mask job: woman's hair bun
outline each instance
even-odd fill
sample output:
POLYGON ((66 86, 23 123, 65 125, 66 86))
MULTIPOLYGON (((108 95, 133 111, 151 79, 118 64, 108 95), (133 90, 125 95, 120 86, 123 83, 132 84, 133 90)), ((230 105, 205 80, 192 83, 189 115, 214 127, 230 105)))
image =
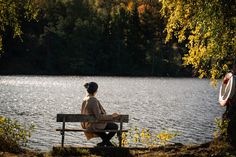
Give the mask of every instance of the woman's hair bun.
POLYGON ((96 92, 98 88, 98 84, 95 82, 88 82, 90 83, 85 83, 84 86, 86 88, 88 93, 91 94, 95 93, 96 92))
POLYGON ((84 86, 87 90, 89 87, 89 83, 85 83, 84 86))

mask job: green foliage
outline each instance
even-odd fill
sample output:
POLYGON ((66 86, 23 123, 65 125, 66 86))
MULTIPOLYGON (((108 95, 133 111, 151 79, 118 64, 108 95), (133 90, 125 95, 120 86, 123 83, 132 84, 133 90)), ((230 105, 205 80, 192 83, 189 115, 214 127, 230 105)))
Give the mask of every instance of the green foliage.
POLYGON ((224 120, 221 118, 216 118, 215 121, 217 128, 217 129, 214 133, 214 138, 216 138, 221 137, 223 141, 226 141, 227 139, 227 129, 229 121, 228 120, 224 120))
POLYGON ((135 145, 147 147, 149 148, 154 147, 160 145, 165 145, 171 142, 171 140, 177 136, 179 136, 179 133, 175 131, 169 131, 165 130, 158 133, 157 134, 152 132, 148 129, 143 128, 141 129, 136 128, 138 127, 134 127, 134 129, 130 129, 128 133, 123 133, 122 136, 122 145, 125 146, 131 146, 135 145))
POLYGON ((187 45, 189 52, 183 58, 185 65, 192 65, 196 72, 200 78, 205 77, 209 77, 213 80, 220 77, 224 73, 228 70, 230 66, 236 58, 236 18, 235 14, 236 10, 236 5, 234 0, 225 1, 223 0, 208 0, 204 1, 200 0, 192 1, 194 0, 161 0, 162 6, 162 15, 167 18, 167 23, 166 28, 167 34, 166 41, 169 41, 173 36, 177 38, 179 42, 183 42, 185 39, 188 43, 187 45))
POLYGON ((3 37, 5 32, 9 30, 9 28, 12 32, 12 36, 15 38, 16 37, 21 37, 22 33, 22 28, 21 26, 23 21, 22 20, 24 19, 29 20, 36 19, 36 18, 38 14, 38 9, 36 9, 36 4, 37 4, 35 0, 21 0, 23 1, 15 0, 0 0, 0 53, 3 52, 3 45, 4 39, 3 37))
POLYGON ((31 133, 34 128, 34 125, 30 125, 27 129, 27 127, 22 125, 16 120, 12 120, 8 118, 2 117, 0 117, 0 150, 3 151, 19 152, 20 151, 22 146, 26 146, 27 143, 29 138, 31 137, 31 133))

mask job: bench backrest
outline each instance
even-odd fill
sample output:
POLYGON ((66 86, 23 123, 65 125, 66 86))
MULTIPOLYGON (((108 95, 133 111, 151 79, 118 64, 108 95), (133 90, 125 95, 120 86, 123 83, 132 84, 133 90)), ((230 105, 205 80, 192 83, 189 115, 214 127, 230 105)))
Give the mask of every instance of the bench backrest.
MULTIPOLYGON (((99 121, 92 115, 75 114, 74 114, 57 114, 57 122, 102 122, 100 121, 99 121)), ((112 122, 119 122, 128 123, 129 119, 129 115, 119 115, 118 117, 112 120, 112 122)))

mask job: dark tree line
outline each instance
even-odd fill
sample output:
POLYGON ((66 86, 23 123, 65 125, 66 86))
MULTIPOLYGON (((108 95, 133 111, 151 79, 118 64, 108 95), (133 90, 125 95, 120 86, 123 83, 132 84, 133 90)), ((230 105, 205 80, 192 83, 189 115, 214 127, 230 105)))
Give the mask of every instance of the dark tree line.
POLYGON ((29 74, 74 75, 107 75, 142 76, 187 76, 191 74, 190 69, 182 66, 182 57, 187 51, 184 44, 178 45, 176 39, 174 39, 166 45, 165 40, 165 21, 160 14, 161 4, 153 1, 125 1, 119 0, 113 1, 91 0, 47 0, 39 2, 40 9, 38 21, 22 21, 24 35, 21 36, 22 40, 11 38, 12 33, 9 28, 3 35, 3 47, 5 52, 1 54, 0 63, 0 74, 29 74))

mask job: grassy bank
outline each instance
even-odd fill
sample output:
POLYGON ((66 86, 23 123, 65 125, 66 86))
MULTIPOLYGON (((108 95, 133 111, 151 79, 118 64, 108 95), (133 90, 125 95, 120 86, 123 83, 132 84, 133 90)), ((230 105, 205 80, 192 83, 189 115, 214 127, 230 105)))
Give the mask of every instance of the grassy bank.
POLYGON ((92 156, 96 157, 100 156, 115 157, 131 157, 136 156, 147 157, 151 156, 160 157, 180 157, 184 156, 199 157, 210 157, 208 156, 214 157, 219 156, 236 157, 236 149, 223 142, 213 141, 215 142, 211 142, 198 145, 192 145, 174 144, 156 147, 150 148, 139 148, 131 147, 133 148, 104 147, 89 147, 67 146, 64 148, 57 146, 53 147, 52 151, 48 152, 37 152, 29 150, 24 150, 20 153, 0 152, 0 157, 29 157, 33 156, 42 157, 50 157, 73 156, 80 156, 87 157, 92 156))

